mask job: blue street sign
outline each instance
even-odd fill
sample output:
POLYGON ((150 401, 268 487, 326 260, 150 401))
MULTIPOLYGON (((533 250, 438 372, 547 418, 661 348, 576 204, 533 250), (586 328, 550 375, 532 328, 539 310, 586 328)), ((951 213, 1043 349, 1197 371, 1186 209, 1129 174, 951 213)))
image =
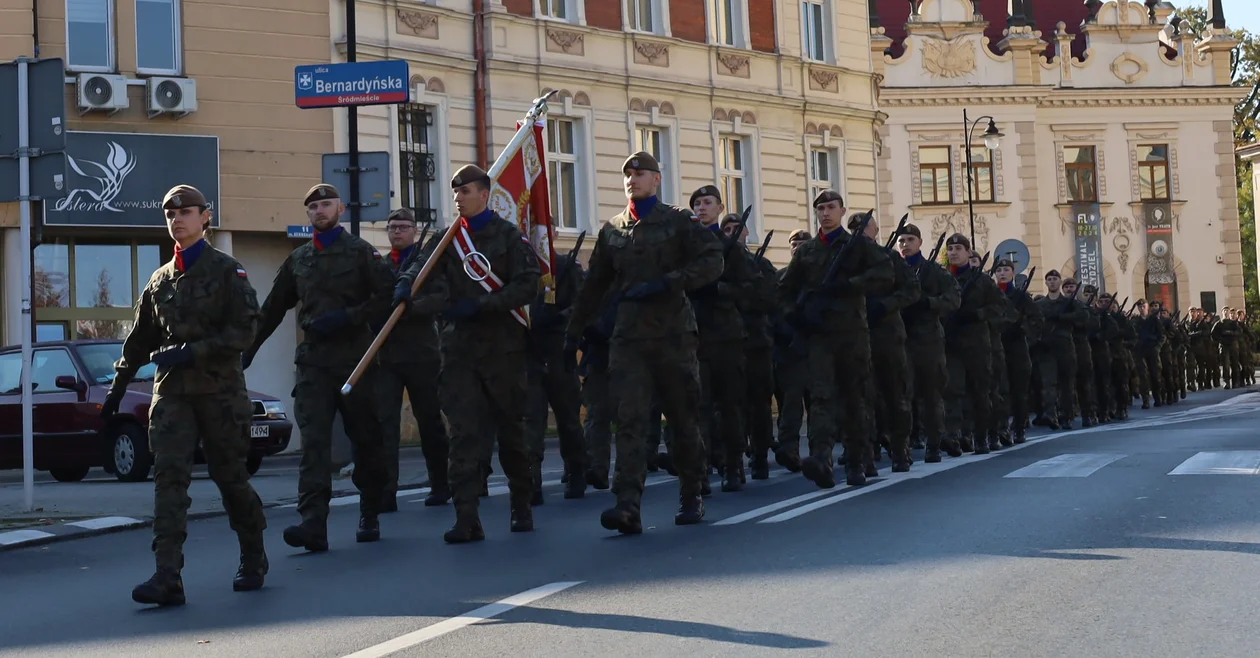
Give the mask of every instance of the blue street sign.
POLYGON ((409 101, 409 66, 405 60, 385 60, 364 62, 304 65, 295 67, 295 104, 302 109, 405 103, 409 101))
POLYGON ((313 227, 309 224, 303 225, 289 225, 287 228, 287 236, 290 238, 304 239, 313 237, 313 227))

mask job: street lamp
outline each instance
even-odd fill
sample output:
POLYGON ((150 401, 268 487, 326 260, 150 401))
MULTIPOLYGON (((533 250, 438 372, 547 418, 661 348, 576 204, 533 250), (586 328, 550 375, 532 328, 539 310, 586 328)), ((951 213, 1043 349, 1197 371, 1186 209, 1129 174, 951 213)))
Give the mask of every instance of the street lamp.
POLYGON ((977 248, 975 237, 975 220, 973 192, 974 185, 972 159, 972 141, 974 133, 980 122, 986 119, 989 121, 988 127, 983 135, 983 141, 987 149, 991 151, 996 150, 1000 143, 1000 138, 1004 136, 997 128, 992 116, 984 116, 977 118, 974 122, 970 121, 967 111, 964 107, 964 117, 966 162, 967 194, 969 211, 970 231, 970 238, 973 249, 977 248))

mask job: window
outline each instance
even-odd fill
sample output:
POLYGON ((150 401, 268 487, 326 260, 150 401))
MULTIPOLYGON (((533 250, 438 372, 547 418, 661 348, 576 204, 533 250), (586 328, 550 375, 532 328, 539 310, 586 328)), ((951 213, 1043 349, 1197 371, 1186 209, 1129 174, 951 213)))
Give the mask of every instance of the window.
POLYGON ((655 28, 653 0, 628 0, 627 4, 630 27, 633 30, 643 32, 654 32, 655 28))
POLYGON ((953 203, 952 194, 951 148, 947 146, 927 146, 919 148, 920 185, 923 204, 949 204, 953 203))
POLYGON ((547 120, 547 134, 546 145, 552 216, 556 226, 560 228, 576 229, 578 225, 577 127, 575 120, 562 118, 552 118, 547 120))
POLYGON ((803 24, 802 41, 804 56, 808 59, 816 61, 826 61, 828 57, 828 46, 826 19, 828 15, 825 11, 823 1, 817 0, 802 2, 802 12, 803 24))
POLYGON ((1064 152, 1065 174, 1068 202, 1074 202, 1093 203, 1098 201, 1096 186, 1095 147, 1091 146, 1065 147, 1064 152))
POLYGON ((170 246, 121 241, 71 240, 48 240, 36 248, 33 261, 34 296, 37 334, 41 340, 95 338, 124 338, 132 325, 134 304, 153 273, 171 255, 170 246))
MULTIPOLYGON (((122 356, 122 343, 91 343, 79 345, 78 352, 88 372, 88 377, 99 384, 108 384, 112 382, 117 374, 114 365, 122 356)), ((150 362, 140 367, 135 374, 133 379, 137 381, 152 380, 158 367, 150 362)))
POLYGON ((416 104, 407 104, 399 107, 398 112, 400 195, 401 206, 412 210, 419 222, 435 222, 438 214, 434 202, 436 174, 436 163, 431 150, 430 136, 433 124, 433 114, 430 107, 416 104))
POLYGON ((538 0, 539 4, 539 12, 540 16, 564 20, 568 19, 567 4, 567 0, 538 0))
MULTIPOLYGON (((584 23, 585 5, 585 0, 534 0, 535 6, 535 14, 538 18, 563 21, 578 24, 584 23)), ((603 2, 615 2, 618 0, 599 0, 603 2)))
POLYGON ((840 192, 838 169, 837 163, 839 155, 834 150, 822 148, 815 148, 810 150, 809 169, 809 189, 806 201, 807 206, 812 207, 813 201, 823 192, 829 190, 840 192))
POLYGON ((740 213, 747 205, 748 197, 746 185, 747 172, 746 163, 747 158, 745 138, 737 135, 724 135, 720 137, 719 154, 719 184, 725 205, 729 212, 740 213))
POLYGON ((137 72, 173 75, 180 75, 180 45, 181 25, 178 0, 136 0, 136 34, 137 72))
POLYGON ((744 0, 712 0, 712 24, 714 28, 713 38, 716 43, 739 48, 745 47, 745 22, 744 0))
POLYGON ((993 161, 992 152, 984 147, 971 147, 971 184, 970 189, 971 199, 976 202, 995 202, 995 195, 993 181, 993 161))
POLYGON ((644 151, 653 155, 659 163, 665 158, 662 150, 661 133, 659 129, 648 126, 637 126, 636 131, 635 145, 634 152, 644 151))
POLYGON ((113 0, 66 0, 67 58, 67 69, 74 71, 114 71, 113 11, 113 0))
POLYGON ((0 356, 0 395, 13 395, 21 393, 21 353, 10 353, 0 356))
POLYGON ((34 351, 32 361, 32 388, 35 393, 46 393, 59 391, 55 385, 56 378, 60 376, 71 376, 78 377, 78 372, 67 350, 63 349, 46 349, 34 351))
POLYGON ((1169 162, 1167 145, 1144 145, 1138 147, 1137 151, 1140 197, 1141 201, 1167 201, 1171 199, 1169 184, 1169 162))

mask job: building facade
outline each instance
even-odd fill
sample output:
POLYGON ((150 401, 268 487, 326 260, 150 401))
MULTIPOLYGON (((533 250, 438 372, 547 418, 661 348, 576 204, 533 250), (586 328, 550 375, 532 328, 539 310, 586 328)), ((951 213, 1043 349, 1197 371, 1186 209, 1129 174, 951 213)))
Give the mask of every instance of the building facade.
MULTIPOLYGON (((294 106, 294 66, 329 59, 328 6, 266 0, 251 2, 188 0, 37 0, 0 0, 0 61, 19 57, 64 58, 69 166, 66 198, 46 201, 34 212, 45 221, 33 259, 34 319, 36 340, 124 337, 131 325, 134 301, 154 270, 174 253, 160 205, 165 190, 178 183, 194 184, 212 200, 215 221, 212 242, 244 263, 261 300, 269 291, 276 268, 299 242, 286 238, 286 225, 306 223, 301 197, 321 176, 321 155, 333 150, 333 116, 327 111, 302 111, 294 106)), ((0 204, 0 301, 4 345, 20 341, 21 255, 18 204, 0 204)), ((248 375, 249 387, 291 402, 297 329, 291 316, 262 349, 248 375)))
MULTIPOLYGON (((1117 0, 1097 4, 1078 29, 1068 30, 1064 22, 1045 25, 1046 7, 1060 6, 1070 13, 1091 2, 1040 0, 1034 15, 1031 0, 998 3, 988 21, 970 0, 921 0, 897 32, 905 37, 895 42, 881 26, 871 29, 875 66, 882 80, 879 105, 890 116, 881 130, 883 149, 879 160, 880 200, 884 216, 906 212, 934 239, 943 232, 972 233, 968 200, 973 201, 976 248, 998 257, 1029 252, 1021 267, 1039 269, 1031 290, 1044 290, 1041 274, 1052 269, 1093 282, 1121 297, 1163 299, 1170 308, 1241 306, 1244 296, 1232 122, 1234 104, 1241 99, 1240 89, 1231 86, 1230 54, 1236 43, 1220 15, 1199 35, 1182 28, 1170 3, 1117 0), (995 149, 986 148, 983 138, 991 117, 1001 135, 995 149), (994 20, 1003 23, 1002 40, 993 42, 994 20), (972 134, 970 167, 965 145, 972 134), (1071 54, 1079 39, 1081 56, 1071 54)), ((879 12, 906 12, 902 0, 879 0, 879 12)))
MULTIPOLYGON (((630 152, 650 150, 662 164, 664 200, 685 206, 693 189, 716 182, 731 213, 753 205, 750 226, 756 239, 775 229, 777 238, 768 253, 781 264, 787 261, 786 232, 812 225, 810 201, 821 189, 834 188, 845 194, 851 208, 874 208, 876 184, 874 144, 882 116, 876 109, 866 0, 432 0, 402 4, 364 0, 357 3, 358 59, 406 59, 411 63, 412 104, 360 109, 360 148, 388 152, 395 158, 395 205, 410 207, 443 225, 454 216, 448 180, 456 167, 469 162, 491 164, 534 99, 547 90, 559 90, 547 113, 546 146, 558 251, 568 249, 581 230, 593 231, 625 206, 621 167, 630 152), (476 21, 484 21, 484 40, 477 38, 476 21)), ((332 3, 333 31, 339 59, 345 50, 342 4, 332 3)), ((336 120, 338 150, 346 147, 345 119, 336 120)), ((374 228, 363 233, 382 246, 386 238, 374 228)))

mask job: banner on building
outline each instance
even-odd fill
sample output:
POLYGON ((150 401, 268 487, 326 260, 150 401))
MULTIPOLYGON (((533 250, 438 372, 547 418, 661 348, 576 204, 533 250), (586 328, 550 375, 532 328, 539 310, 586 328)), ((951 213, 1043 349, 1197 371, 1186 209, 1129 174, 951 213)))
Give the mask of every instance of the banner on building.
MULTIPOLYGON (((541 284, 544 288, 546 303, 555 303, 555 266, 554 229, 550 213, 548 180, 543 137, 545 122, 535 122, 532 134, 524 140, 516 152, 503 154, 509 161, 492 186, 489 206, 501 217, 516 224, 529 241, 538 258, 541 269, 541 284)), ((521 128, 523 122, 517 121, 517 131, 521 128)))
POLYGON ((1076 277, 1081 285, 1091 285, 1096 286, 1100 294, 1106 291, 1101 235, 1102 231, 1101 211, 1098 203, 1091 204, 1074 204, 1073 209, 1076 241, 1075 250, 1076 277))
POLYGON ((200 136, 68 131, 66 141, 67 167, 66 196, 44 203, 44 220, 47 225, 117 227, 166 227, 166 220, 161 205, 167 191, 179 184, 191 185, 202 192, 214 212, 212 226, 219 226, 220 170, 218 136, 200 136))
POLYGON ((1149 300, 1160 300, 1171 313, 1177 308, 1178 299, 1176 282, 1175 263, 1173 252, 1173 216, 1169 203, 1143 203, 1143 213, 1147 268, 1146 281, 1146 295, 1149 300))

